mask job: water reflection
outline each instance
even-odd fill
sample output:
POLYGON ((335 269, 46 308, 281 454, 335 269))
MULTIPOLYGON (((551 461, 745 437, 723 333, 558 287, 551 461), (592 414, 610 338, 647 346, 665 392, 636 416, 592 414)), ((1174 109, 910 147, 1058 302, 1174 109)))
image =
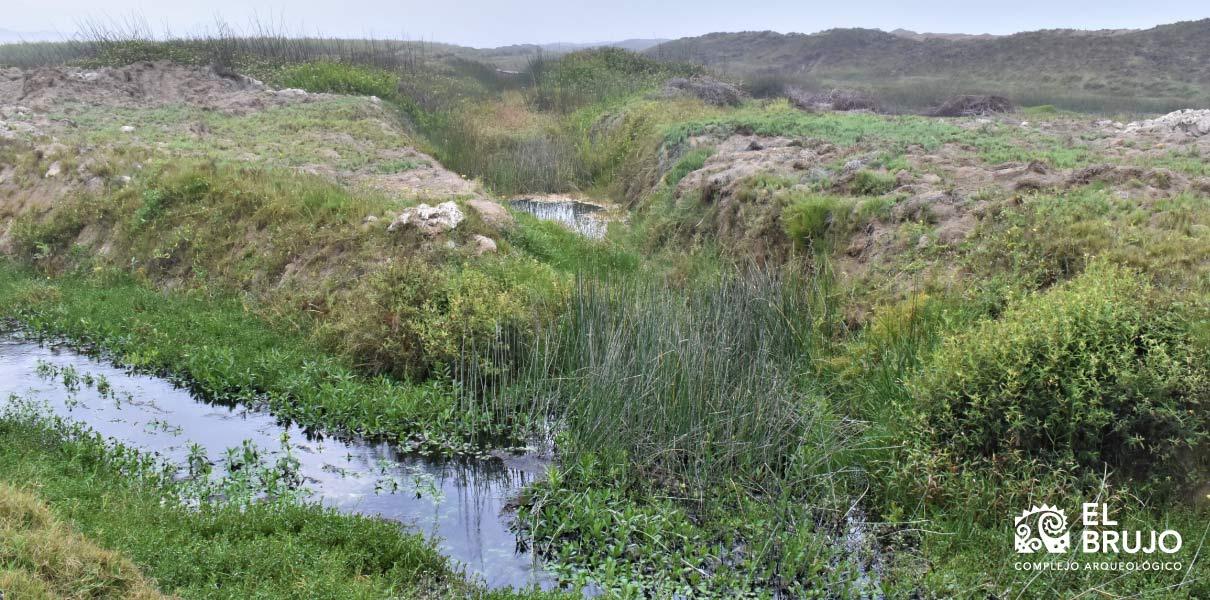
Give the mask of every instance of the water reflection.
POLYGON ((216 462, 230 449, 250 440, 265 452, 270 463, 281 453, 281 436, 287 434, 303 480, 316 499, 343 512, 379 516, 405 523, 436 539, 439 550, 467 566, 467 571, 492 587, 539 585, 548 589, 552 583, 530 555, 516 553, 516 541, 503 507, 519 488, 545 472, 541 460, 505 461, 498 459, 435 459, 402 454, 386 443, 347 441, 329 437, 308 436, 294 424, 280 422, 265 411, 206 403, 164 379, 132 373, 62 347, 41 345, 13 337, 0 337, 0 402, 14 395, 44 402, 53 413, 86 424, 100 434, 183 465, 194 443, 216 462), (44 371, 70 367, 80 374, 103 378, 110 389, 102 394, 96 385, 65 386, 61 378, 49 379, 44 371))
POLYGON ((540 219, 554 221, 589 238, 600 239, 605 235, 607 222, 604 216, 603 210, 600 206, 572 200, 549 200, 517 199, 509 202, 510 207, 532 214, 540 219))

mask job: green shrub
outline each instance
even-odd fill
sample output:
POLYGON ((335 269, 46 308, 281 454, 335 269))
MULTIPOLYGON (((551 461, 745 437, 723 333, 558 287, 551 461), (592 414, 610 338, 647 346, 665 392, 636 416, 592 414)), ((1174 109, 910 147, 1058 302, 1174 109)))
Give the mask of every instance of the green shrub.
POLYGON ((284 67, 277 75, 276 80, 280 86, 304 89, 309 92, 375 96, 382 98, 393 98, 397 93, 399 82, 398 76, 381 69, 327 61, 320 61, 284 67))
POLYGON ((856 173, 851 183, 851 188, 853 193, 861 195, 882 195, 894 189, 895 185, 895 178, 891 175, 873 171, 863 170, 856 173))
POLYGON ((488 348, 496 340, 499 330, 522 322, 530 313, 527 308, 528 292, 513 283, 497 280, 477 269, 437 268, 421 260, 405 258, 370 276, 363 293, 344 297, 334 309, 344 317, 321 323, 320 333, 343 353, 353 358, 358 367, 373 372, 389 373, 401 377, 422 379, 457 361, 463 351, 472 347, 488 348))
POLYGON ((1177 308, 1152 300, 1150 287, 1138 276, 1122 268, 1096 262, 1084 274, 1053 290, 1032 295, 1006 310, 1000 319, 983 321, 970 330, 947 339, 912 385, 932 429, 933 441, 962 459, 1030 457, 1050 462, 1075 464, 1089 475, 1099 475, 1106 465, 1117 471, 1161 481, 1183 481, 1197 476, 1197 458, 1204 453, 1209 422, 1204 403, 1210 395, 1210 375, 1190 336, 1188 322, 1177 308))
POLYGON ((1042 104, 1041 105, 1031 106, 1022 108, 1021 112, 1027 115, 1035 116, 1052 115, 1057 114, 1059 111, 1053 104, 1042 104))

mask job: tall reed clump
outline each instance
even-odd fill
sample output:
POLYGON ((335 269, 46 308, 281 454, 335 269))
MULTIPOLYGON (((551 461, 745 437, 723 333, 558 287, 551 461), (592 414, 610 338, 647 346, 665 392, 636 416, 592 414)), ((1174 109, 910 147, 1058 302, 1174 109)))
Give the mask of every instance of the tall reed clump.
POLYGON ((824 278, 808 280, 769 272, 753 271, 740 276, 724 278, 689 289, 678 289, 646 277, 621 281, 581 278, 563 319, 543 334, 519 393, 536 409, 555 416, 561 427, 560 452, 567 458, 588 454, 626 459, 641 473, 701 491, 720 483, 767 489, 772 479, 810 476, 803 470, 817 468, 842 445, 843 427, 838 427, 807 371, 813 358, 820 355, 831 339, 836 321, 827 298, 831 289, 824 278))

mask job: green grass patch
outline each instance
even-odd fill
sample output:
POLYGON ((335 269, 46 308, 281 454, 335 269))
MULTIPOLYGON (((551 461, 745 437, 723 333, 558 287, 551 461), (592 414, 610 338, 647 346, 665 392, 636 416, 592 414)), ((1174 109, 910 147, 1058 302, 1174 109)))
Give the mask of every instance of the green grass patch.
POLYGON ((715 153, 713 148, 699 148, 687 152, 672 168, 665 176, 665 181, 668 186, 674 187, 687 175, 691 172, 701 169, 708 158, 715 153))
POLYGON ((399 77, 390 71, 359 65, 326 61, 320 61, 283 67, 275 74, 274 81, 279 87, 303 89, 310 92, 368 96, 376 96, 382 99, 390 99, 398 95, 399 77))
POLYGON ((401 383, 384 377, 364 377, 349 363, 326 352, 304 333, 273 326, 249 312, 239 300, 203 294, 163 294, 120 275, 89 277, 65 277, 49 280, 11 265, 0 265, 0 311, 35 331, 64 338, 109 352, 120 363, 142 369, 183 375, 208 396, 237 401, 267 401, 275 414, 324 430, 387 436, 416 447, 464 449, 475 439, 474 431, 487 425, 486 417, 461 407, 453 383, 435 380, 422 384, 401 383))

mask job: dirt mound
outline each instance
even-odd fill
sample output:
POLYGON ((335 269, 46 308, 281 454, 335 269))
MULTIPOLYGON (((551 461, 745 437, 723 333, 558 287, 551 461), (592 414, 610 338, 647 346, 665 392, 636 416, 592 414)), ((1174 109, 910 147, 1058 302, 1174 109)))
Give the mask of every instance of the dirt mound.
POLYGON ((929 112, 929 116, 946 117, 977 116, 985 116, 1000 113, 1009 112, 1014 109, 1012 104, 1007 98, 993 95, 958 95, 945 100, 941 105, 929 112))
POLYGON ((1210 110, 1182 109, 1153 119, 1130 123, 1125 126, 1124 133, 1133 133, 1144 131, 1167 133, 1183 133, 1191 137, 1199 137, 1210 135, 1210 110))
POLYGON ((850 111, 861 110, 878 111, 878 105, 874 98, 862 92, 856 90, 836 88, 825 92, 812 94, 798 88, 789 88, 787 92, 787 97, 794 106, 804 110, 819 110, 850 111))
POLYGON ((736 255, 752 257, 759 262, 770 261, 776 263, 786 260, 790 247, 780 220, 780 204, 768 194, 751 194, 745 188, 745 182, 755 175, 766 174, 807 179, 822 173, 820 166, 840 158, 837 148, 824 142, 791 138, 736 134, 723 138, 707 135, 689 139, 691 147, 715 147, 715 153, 706 160, 702 167, 685 175, 673 191, 677 206, 696 204, 711 205, 712 209, 704 219, 679 233, 692 237, 703 236, 718 240, 720 245, 736 255))
POLYGON ((434 158, 411 147, 383 149, 376 157, 378 162, 389 164, 403 162, 407 168, 391 173, 374 172, 372 167, 351 176, 353 180, 372 188, 405 198, 481 197, 483 192, 476 181, 470 180, 446 168, 434 158))
POLYGON ((737 106, 743 101, 745 94, 737 86, 708 77, 695 77, 693 78, 674 78, 665 82, 662 94, 665 97, 680 97, 687 96, 697 98, 708 104, 715 106, 737 106))
POLYGON ((7 69, 0 71, 0 104, 25 106, 37 111, 46 111, 57 105, 70 103, 141 108, 175 104, 186 104, 219 110, 240 112, 307 98, 308 94, 299 90, 272 91, 258 81, 240 75, 221 73, 209 68, 176 65, 168 62, 142 62, 119 68, 84 69, 59 67, 45 67, 31 70, 7 69))

